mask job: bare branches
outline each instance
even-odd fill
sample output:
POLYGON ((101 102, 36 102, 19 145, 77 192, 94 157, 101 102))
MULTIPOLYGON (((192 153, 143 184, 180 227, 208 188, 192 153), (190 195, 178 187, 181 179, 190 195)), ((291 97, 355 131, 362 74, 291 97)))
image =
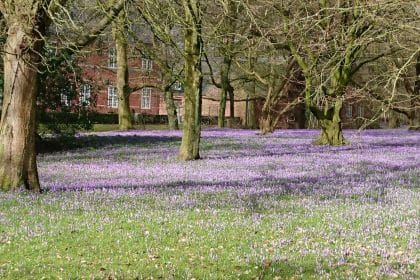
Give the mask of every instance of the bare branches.
POLYGON ((85 46, 89 44, 96 39, 97 36, 112 22, 123 8, 126 2, 126 0, 116 0, 112 6, 109 9, 103 18, 90 30, 84 32, 75 43, 74 45, 76 48, 80 48, 85 46))

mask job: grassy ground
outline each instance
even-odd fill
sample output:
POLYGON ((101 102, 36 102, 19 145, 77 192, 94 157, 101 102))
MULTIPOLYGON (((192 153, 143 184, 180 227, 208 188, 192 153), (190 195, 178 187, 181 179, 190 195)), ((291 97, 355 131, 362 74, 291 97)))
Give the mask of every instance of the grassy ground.
POLYGON ((39 160, 41 180, 47 191, 39 196, 24 193, 0 194, 0 279, 267 279, 419 279, 418 217, 420 201, 419 191, 420 159, 419 134, 392 131, 358 135, 354 132, 347 134, 353 145, 339 148, 319 147, 309 145, 316 133, 305 131, 278 132, 272 136, 256 136, 255 132, 211 130, 203 133, 202 160, 184 163, 175 160, 180 132, 150 132, 106 133, 82 139, 85 147, 40 155, 39 160))

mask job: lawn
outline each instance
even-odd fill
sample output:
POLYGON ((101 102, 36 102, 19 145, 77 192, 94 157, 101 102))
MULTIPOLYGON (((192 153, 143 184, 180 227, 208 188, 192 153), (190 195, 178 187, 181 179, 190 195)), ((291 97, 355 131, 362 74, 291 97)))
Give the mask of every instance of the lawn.
POLYGON ((26 193, 0 193, 0 279, 144 279, 419 279, 420 133, 399 130, 344 131, 351 144, 343 147, 313 146, 311 142, 319 132, 310 130, 283 130, 267 136, 257 135, 257 131, 207 129, 202 132, 201 161, 179 162, 176 158, 182 133, 169 131, 100 132, 78 136, 67 148, 39 155, 39 174, 45 192, 39 196, 26 193))

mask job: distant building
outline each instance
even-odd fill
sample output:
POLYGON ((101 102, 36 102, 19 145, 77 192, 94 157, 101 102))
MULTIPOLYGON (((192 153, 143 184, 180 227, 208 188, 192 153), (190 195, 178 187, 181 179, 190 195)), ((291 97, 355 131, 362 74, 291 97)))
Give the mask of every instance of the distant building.
MULTIPOLYGON (((78 102, 80 106, 85 106, 94 111, 101 113, 117 113, 118 109, 118 98, 116 86, 116 82, 117 60, 115 48, 110 44, 100 42, 96 44, 96 50, 87 53, 84 57, 79 60, 79 65, 82 72, 82 80, 79 87, 79 98, 78 102)), ((159 82, 159 70, 152 60, 133 51, 129 55, 128 63, 129 67, 129 87, 140 89, 131 93, 129 101, 131 111, 136 114, 153 115, 159 115, 161 106, 162 98, 160 91, 155 87, 159 82)), ((65 98, 62 104, 66 104, 65 98)))
MULTIPOLYGON (((80 106, 84 106, 95 112, 107 114, 111 113, 116 114, 118 110, 118 98, 116 86, 117 57, 113 42, 104 42, 99 40, 92 50, 79 60, 79 64, 82 74, 82 80, 78 89, 79 95, 76 103, 80 106)), ((167 115, 166 107, 162 93, 156 87, 160 82, 160 74, 158 65, 151 59, 141 56, 139 52, 130 51, 128 60, 129 70, 129 87, 139 89, 131 93, 129 101, 131 110, 134 115, 167 115)), ((358 128, 366 119, 371 117, 372 113, 368 105, 364 102, 350 99, 346 101, 342 112, 343 126, 349 128, 358 128)), ((220 89, 207 83, 203 89, 202 112, 203 117, 217 119, 219 108, 220 89)), ((300 104, 280 118, 277 128, 303 128, 305 124, 305 109, 303 104, 300 104)), ((235 94, 235 118, 239 119, 240 124, 245 124, 247 101, 247 93, 242 89, 236 89, 235 94)), ((178 82, 173 86, 174 97, 180 121, 184 113, 184 101, 182 84, 178 82)), ((264 99, 257 100, 256 117, 260 119, 264 99)), ((278 106, 280 112, 285 104, 298 93, 293 93, 295 95, 283 98, 278 106)), ((61 101, 63 106, 67 106, 71 103, 66 96, 62 96, 61 101)), ((228 97, 225 115, 228 119, 230 115, 229 101, 228 97)))

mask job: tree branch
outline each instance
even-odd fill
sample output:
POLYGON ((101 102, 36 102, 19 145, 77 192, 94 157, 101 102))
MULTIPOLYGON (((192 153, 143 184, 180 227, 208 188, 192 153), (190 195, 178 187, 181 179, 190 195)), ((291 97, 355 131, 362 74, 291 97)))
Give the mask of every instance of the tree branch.
POLYGON ((206 53, 204 51, 203 54, 206 62, 208 66, 209 67, 211 80, 213 84, 214 85, 218 88, 221 88, 222 87, 221 83, 217 83, 217 82, 214 77, 214 73, 210 62, 206 53))
POLYGON ((378 55, 371 58, 365 60, 361 62, 355 67, 353 69, 350 74, 351 76, 355 74, 361 67, 367 64, 375 61, 385 56, 393 54, 403 49, 399 48, 397 49, 391 50, 388 52, 384 52, 378 55))

